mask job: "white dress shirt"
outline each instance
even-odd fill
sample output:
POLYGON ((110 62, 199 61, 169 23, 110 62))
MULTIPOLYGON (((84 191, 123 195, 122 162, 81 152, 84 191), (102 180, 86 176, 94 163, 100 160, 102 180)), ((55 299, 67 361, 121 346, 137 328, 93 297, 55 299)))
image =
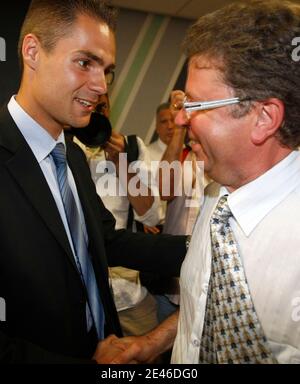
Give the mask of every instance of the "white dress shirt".
POLYGON ((151 160, 152 161, 156 162, 152 167, 152 171, 155 175, 156 174, 158 169, 159 163, 161 160, 168 146, 159 139, 158 139, 152 143, 147 146, 151 160))
MULTIPOLYGON (((300 256, 299 252, 300 244, 300 153, 295 151, 259 178, 229 194, 228 203, 233 214, 230 223, 236 239, 255 308, 272 352, 279 363, 300 363, 300 256)), ((172 356, 172 363, 199 363, 199 350, 203 327, 208 287, 211 270, 211 252, 210 219, 220 197, 229 193, 214 182, 206 188, 204 205, 195 226, 188 253, 182 266, 180 281, 181 296, 179 324, 172 356)))

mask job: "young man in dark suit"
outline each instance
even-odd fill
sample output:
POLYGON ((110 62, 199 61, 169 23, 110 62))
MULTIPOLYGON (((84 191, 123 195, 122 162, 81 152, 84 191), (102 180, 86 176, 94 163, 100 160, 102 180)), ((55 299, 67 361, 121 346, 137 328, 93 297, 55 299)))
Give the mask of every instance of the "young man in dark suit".
POLYGON ((107 79, 113 70, 115 61, 115 11, 99 0, 33 0, 21 31, 19 47, 22 70, 22 79, 19 91, 0 112, 0 229, 0 295, 6 302, 6 321, 0 323, 0 361, 5 362, 75 362, 95 360, 100 363, 110 363, 124 347, 115 346, 116 336, 104 337, 114 334, 121 337, 119 324, 107 277, 107 257, 110 264, 149 271, 163 271, 167 275, 178 275, 185 252, 185 237, 156 237, 132 234, 125 231, 115 231, 113 217, 105 208, 96 193, 84 155, 76 145, 65 140, 63 130, 65 126, 83 127, 88 124, 91 114, 101 95, 107 92, 107 79))

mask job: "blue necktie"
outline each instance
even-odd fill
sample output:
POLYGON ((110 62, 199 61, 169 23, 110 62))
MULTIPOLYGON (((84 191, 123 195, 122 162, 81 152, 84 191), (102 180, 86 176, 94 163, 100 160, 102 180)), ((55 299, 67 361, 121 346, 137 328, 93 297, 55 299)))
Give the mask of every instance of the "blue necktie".
POLYGON ((103 340, 104 336, 104 312, 97 285, 94 271, 88 249, 87 243, 84 234, 77 206, 67 178, 67 163, 65 147, 63 143, 58 143, 51 153, 53 159, 57 170, 57 179, 70 231, 75 252, 75 259, 78 270, 81 276, 82 281, 85 285, 88 297, 87 310, 87 326, 89 331, 91 329, 93 321, 97 332, 98 338, 103 340))

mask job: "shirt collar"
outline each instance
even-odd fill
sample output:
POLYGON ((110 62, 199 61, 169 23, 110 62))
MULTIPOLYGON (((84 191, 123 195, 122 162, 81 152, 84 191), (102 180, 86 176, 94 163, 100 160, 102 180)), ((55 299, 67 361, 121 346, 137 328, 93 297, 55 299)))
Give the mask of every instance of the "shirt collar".
POLYGON ((167 147, 167 145, 159 138, 158 137, 157 144, 158 142, 158 146, 161 150, 165 151, 167 147))
POLYGON ((300 183, 300 154, 297 150, 293 152, 261 176, 230 194, 225 187, 221 187, 219 197, 228 194, 228 204, 234 217, 244 232, 247 237, 270 211, 284 200, 300 183))
POLYGON ((40 125, 29 115, 25 112, 23 108, 19 105, 14 96, 13 95, 8 104, 8 109, 15 123, 21 132, 26 141, 30 147, 34 155, 39 163, 49 156, 51 152, 58 143, 63 143, 65 146, 65 140, 63 131, 59 136, 57 140, 56 140, 40 125))

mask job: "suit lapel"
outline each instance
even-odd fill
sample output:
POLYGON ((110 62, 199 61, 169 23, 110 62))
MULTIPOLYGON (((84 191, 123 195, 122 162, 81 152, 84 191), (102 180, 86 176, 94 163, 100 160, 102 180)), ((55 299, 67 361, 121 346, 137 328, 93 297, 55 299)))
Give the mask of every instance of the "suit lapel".
POLYGON ((13 154, 6 163, 7 168, 10 173, 23 192, 29 202, 38 213, 46 225, 67 254, 71 262, 77 270, 73 255, 69 243, 67 235, 54 199, 48 185, 43 173, 30 148, 25 140, 13 122, 9 114, 4 112, 4 118, 3 120, 3 110, 0 116, 0 130, 0 145, 6 146, 13 154))

